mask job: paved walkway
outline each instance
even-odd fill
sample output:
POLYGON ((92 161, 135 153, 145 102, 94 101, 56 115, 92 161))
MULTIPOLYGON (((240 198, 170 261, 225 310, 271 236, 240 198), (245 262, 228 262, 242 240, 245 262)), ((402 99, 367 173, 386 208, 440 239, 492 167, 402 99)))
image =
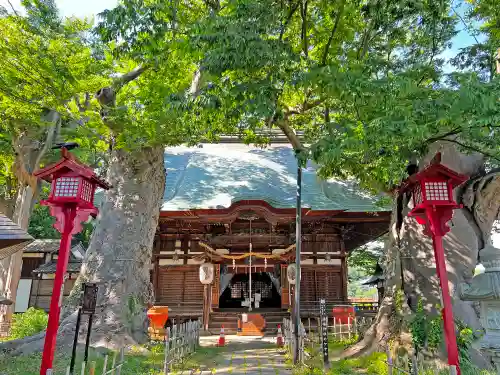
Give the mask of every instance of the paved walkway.
MULTIPOLYGON (((215 369, 215 374, 219 375, 241 375, 245 374, 268 375, 291 375, 291 371, 285 364, 285 355, 275 345, 272 338, 246 337, 228 336, 226 340, 227 345, 225 350, 214 359, 214 368, 203 370, 202 375, 213 374, 215 369)), ((183 372, 182 375, 190 374, 190 372, 183 372)), ((203 347, 203 337, 201 344, 203 347)))

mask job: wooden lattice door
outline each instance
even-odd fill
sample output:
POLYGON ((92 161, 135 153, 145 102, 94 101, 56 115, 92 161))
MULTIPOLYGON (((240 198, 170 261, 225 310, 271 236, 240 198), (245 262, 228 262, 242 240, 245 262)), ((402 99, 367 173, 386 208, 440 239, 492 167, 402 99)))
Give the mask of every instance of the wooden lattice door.
POLYGON ((220 281, 220 265, 215 263, 214 268, 214 280, 211 286, 212 290, 212 297, 211 301, 212 305, 212 308, 218 308, 219 306, 220 281))
POLYGON ((286 276, 287 265, 285 264, 281 264, 281 271, 280 275, 281 281, 281 308, 286 309, 290 308, 290 287, 288 281, 287 274, 286 276))

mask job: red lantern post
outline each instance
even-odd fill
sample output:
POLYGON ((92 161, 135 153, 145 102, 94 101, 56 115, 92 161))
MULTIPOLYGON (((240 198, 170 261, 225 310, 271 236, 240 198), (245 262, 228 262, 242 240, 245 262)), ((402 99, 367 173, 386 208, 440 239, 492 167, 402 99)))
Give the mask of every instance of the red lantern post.
POLYGON ((50 207, 50 213, 57 219, 53 227, 61 233, 61 239, 56 268, 53 291, 51 299, 48 323, 40 371, 40 375, 46 375, 48 369, 52 368, 62 300, 65 277, 70 251, 72 235, 78 233, 83 229, 81 223, 86 221, 90 215, 95 217, 99 211, 93 205, 95 189, 99 187, 107 190, 111 187, 104 181, 97 177, 92 169, 76 161, 73 156, 66 148, 62 148, 62 159, 58 162, 48 166, 36 172, 35 176, 51 183, 51 189, 49 198, 41 203, 50 207))
POLYGON ((407 179, 400 188, 400 192, 412 192, 413 208, 408 215, 415 217, 418 223, 426 226, 425 234, 432 237, 438 278, 439 278, 442 295, 443 307, 442 312, 446 345, 448 356, 448 364, 456 366, 457 374, 460 375, 459 358, 451 299, 449 291, 448 278, 442 239, 450 229, 446 223, 452 218, 454 209, 462 207, 454 201, 453 189, 467 180, 467 176, 459 174, 440 164, 440 153, 433 159, 438 161, 430 164, 427 168, 407 179))

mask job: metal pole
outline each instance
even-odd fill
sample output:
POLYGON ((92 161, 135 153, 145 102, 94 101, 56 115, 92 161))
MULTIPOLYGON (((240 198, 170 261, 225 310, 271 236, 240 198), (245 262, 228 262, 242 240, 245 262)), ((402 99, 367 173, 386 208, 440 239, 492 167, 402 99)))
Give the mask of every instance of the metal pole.
POLYGON ((84 361, 87 362, 88 358, 88 352, 90 340, 92 325, 93 319, 93 315, 95 314, 91 314, 89 315, 88 328, 86 337, 85 350, 84 357, 84 361))
MULTIPOLYGON (((250 255, 249 260, 249 311, 252 311, 252 255, 250 255)), ((252 251, 252 244, 250 241, 249 250, 250 248, 250 254, 252 251)), ((250 229, 251 227, 251 219, 250 221, 250 229)))
POLYGON ((74 375, 74 369, 76 356, 76 352, 78 340, 79 331, 81 319, 82 311, 81 313, 81 308, 79 308, 77 317, 76 326, 72 351, 72 354, 70 364, 70 369, 69 371, 70 375, 74 375))
POLYGON ((300 357, 299 353, 300 349, 299 341, 301 319, 300 314, 300 293, 301 271, 300 265, 301 249, 301 196, 302 174, 302 170, 299 159, 297 157, 297 164, 298 162, 297 171, 296 194, 296 260, 295 295, 295 319, 294 330, 295 344, 293 356, 293 364, 298 364, 300 357))
POLYGON ((46 375, 47 369, 52 369, 58 329, 59 325, 60 310, 62 302, 64 283, 64 278, 66 273, 70 250, 72 234, 77 210, 75 206, 63 206, 62 212, 64 223, 64 228, 61 239, 59 250, 53 289, 50 306, 49 316, 43 351, 40 371, 40 375, 46 375))
POLYGON ((451 299, 449 291, 448 280, 444 251, 442 241, 442 236, 432 235, 435 252, 436 264, 442 293, 443 307, 443 311, 442 309, 446 345, 448 357, 448 364, 451 366, 456 366, 457 374, 460 375, 459 358, 455 329, 454 319, 451 299))

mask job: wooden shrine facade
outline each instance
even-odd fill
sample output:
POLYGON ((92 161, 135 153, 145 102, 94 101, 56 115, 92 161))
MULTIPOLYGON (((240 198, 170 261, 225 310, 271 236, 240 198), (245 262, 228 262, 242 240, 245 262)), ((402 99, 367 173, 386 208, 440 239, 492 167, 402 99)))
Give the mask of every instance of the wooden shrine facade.
MULTIPOLYGON (((161 211, 153 252, 152 279, 156 305, 166 305, 178 314, 201 315, 220 307, 222 274, 271 273, 280 289, 280 309, 289 309, 293 294, 286 277, 286 267, 295 261, 295 209, 275 208, 261 200, 244 200, 222 209, 196 209, 185 211, 161 211), (216 264, 214 282, 205 288, 199 280, 199 265, 205 262, 216 264)), ((377 238, 388 230, 390 212, 348 212, 340 210, 318 210, 302 209, 301 301, 308 302, 324 298, 330 301, 347 301, 347 258, 349 251, 377 238)))

